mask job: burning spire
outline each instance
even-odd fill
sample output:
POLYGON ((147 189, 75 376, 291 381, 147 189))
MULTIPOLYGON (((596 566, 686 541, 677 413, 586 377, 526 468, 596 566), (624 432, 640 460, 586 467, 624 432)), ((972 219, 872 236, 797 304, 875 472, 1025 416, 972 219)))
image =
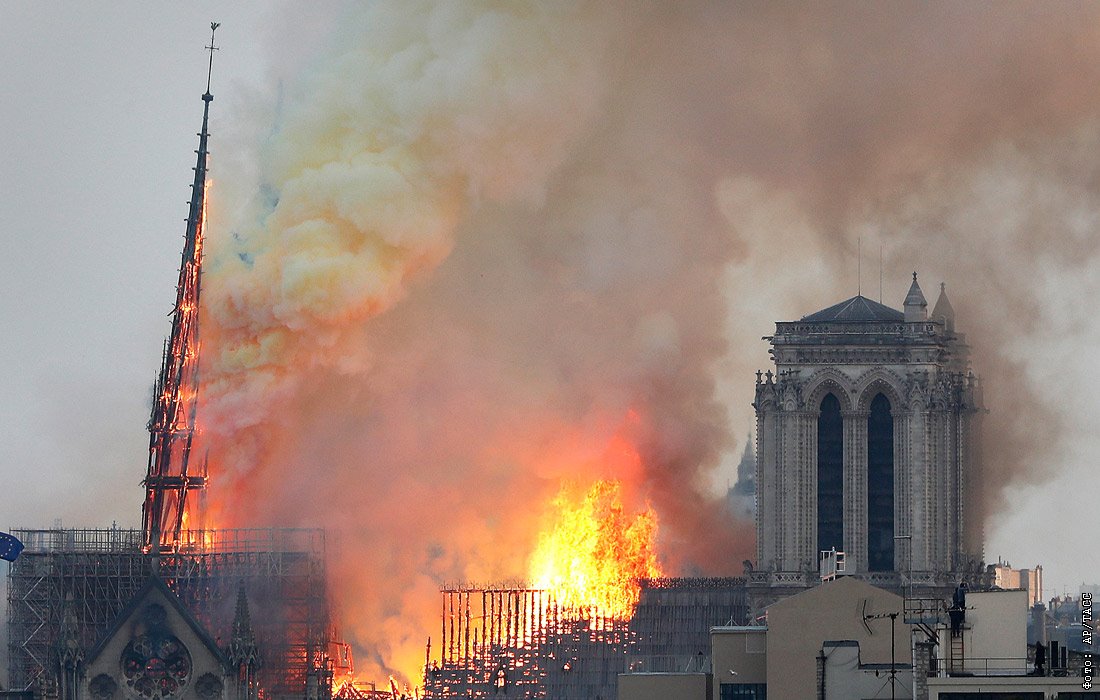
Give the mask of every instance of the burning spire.
POLYGON ((143 505, 143 552, 168 553, 178 549, 190 491, 204 488, 206 483, 206 464, 194 471, 188 471, 195 425, 198 387, 198 316, 205 207, 206 173, 209 107, 213 99, 210 89, 215 31, 220 24, 211 22, 210 55, 206 91, 202 96, 204 107, 190 206, 178 282, 171 334, 165 345, 161 369, 155 384, 150 422, 150 454, 147 475, 144 481, 146 495, 143 505))

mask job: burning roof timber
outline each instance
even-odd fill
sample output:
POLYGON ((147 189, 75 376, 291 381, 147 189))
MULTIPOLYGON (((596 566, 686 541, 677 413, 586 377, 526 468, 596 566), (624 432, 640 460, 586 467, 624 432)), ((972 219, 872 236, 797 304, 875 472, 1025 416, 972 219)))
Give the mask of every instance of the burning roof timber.
POLYGON ((709 649, 709 633, 711 626, 746 622, 749 612, 743 578, 662 578, 639 580, 640 600, 631 617, 602 615, 598 608, 572 609, 561 604, 551 591, 525 587, 491 587, 459 586, 442 589, 442 622, 440 644, 434 651, 429 640, 425 661, 425 698, 490 697, 505 689, 521 697, 550 697, 562 700, 614 696, 618 674, 628 670, 681 671, 700 664, 699 653, 709 649))

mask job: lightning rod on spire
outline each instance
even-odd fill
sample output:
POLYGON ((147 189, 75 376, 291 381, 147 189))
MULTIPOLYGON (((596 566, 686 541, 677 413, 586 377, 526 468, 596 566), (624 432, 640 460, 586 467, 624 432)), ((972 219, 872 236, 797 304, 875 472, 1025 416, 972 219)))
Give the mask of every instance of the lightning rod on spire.
POLYGON ((206 89, 206 93, 204 95, 204 100, 208 95, 212 100, 212 96, 210 92, 212 71, 213 52, 220 49, 214 43, 214 33, 221 23, 211 22, 211 37, 210 44, 205 47, 210 53, 208 64, 208 77, 206 89))

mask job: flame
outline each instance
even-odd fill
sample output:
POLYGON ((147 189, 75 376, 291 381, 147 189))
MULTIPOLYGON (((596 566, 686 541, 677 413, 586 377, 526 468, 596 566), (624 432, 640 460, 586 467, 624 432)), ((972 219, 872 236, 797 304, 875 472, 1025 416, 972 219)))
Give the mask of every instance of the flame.
POLYGON ((662 573, 654 551, 658 523, 656 514, 648 504, 643 512, 631 516, 625 512, 621 499, 621 481, 600 480, 594 483, 580 500, 565 487, 552 502, 558 516, 554 526, 540 535, 537 548, 530 561, 529 576, 535 586, 551 592, 563 608, 573 617, 607 617, 623 620, 631 618, 640 597, 639 579, 659 577, 662 573))

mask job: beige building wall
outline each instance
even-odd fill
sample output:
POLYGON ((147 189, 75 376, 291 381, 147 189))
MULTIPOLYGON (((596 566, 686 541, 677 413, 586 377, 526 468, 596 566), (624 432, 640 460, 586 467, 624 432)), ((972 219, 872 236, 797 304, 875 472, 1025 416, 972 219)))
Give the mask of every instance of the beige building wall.
MULTIPOLYGON (((851 641, 828 641, 824 648, 826 659, 824 671, 825 689, 824 700, 867 700, 912 698, 913 672, 908 660, 897 660, 892 679, 889 664, 873 664, 869 666, 861 657, 859 645, 851 641)), ((907 649, 905 656, 910 656, 907 649)))
MULTIPOLYGON (((947 667, 959 671, 981 674, 1011 671, 1016 672, 1027 672, 1027 630, 1028 592, 1023 590, 971 592, 966 595, 966 616, 962 633, 962 660, 953 657, 959 648, 957 644, 946 644, 947 650, 953 655, 947 667)), ((946 629, 940 634, 943 639, 950 640, 950 630, 946 629)))
POLYGON ((708 700, 711 695, 711 675, 704 673, 634 673, 618 675, 618 700, 708 700))
POLYGON ((1008 563, 993 565, 994 585, 1000 588, 1008 590, 1013 589, 1022 589, 1028 592, 1028 609, 1039 603, 1043 602, 1042 565, 1038 565, 1031 569, 1014 569, 1008 563))
MULTIPOLYGON (((853 640, 859 643, 863 663, 890 663, 891 621, 887 618, 864 621, 864 614, 901 613, 903 604, 901 597, 852 578, 842 577, 777 602, 767 608, 767 624, 766 664, 769 700, 807 700, 817 696, 817 658, 826 640, 853 640)), ((909 628, 899 614, 893 629, 898 661, 908 662, 910 658, 909 628)))
POLYGON ((712 669, 714 677, 711 700, 719 700, 722 684, 767 684, 767 628, 758 626, 729 626, 727 627, 712 627, 711 632, 711 641, 712 669))

